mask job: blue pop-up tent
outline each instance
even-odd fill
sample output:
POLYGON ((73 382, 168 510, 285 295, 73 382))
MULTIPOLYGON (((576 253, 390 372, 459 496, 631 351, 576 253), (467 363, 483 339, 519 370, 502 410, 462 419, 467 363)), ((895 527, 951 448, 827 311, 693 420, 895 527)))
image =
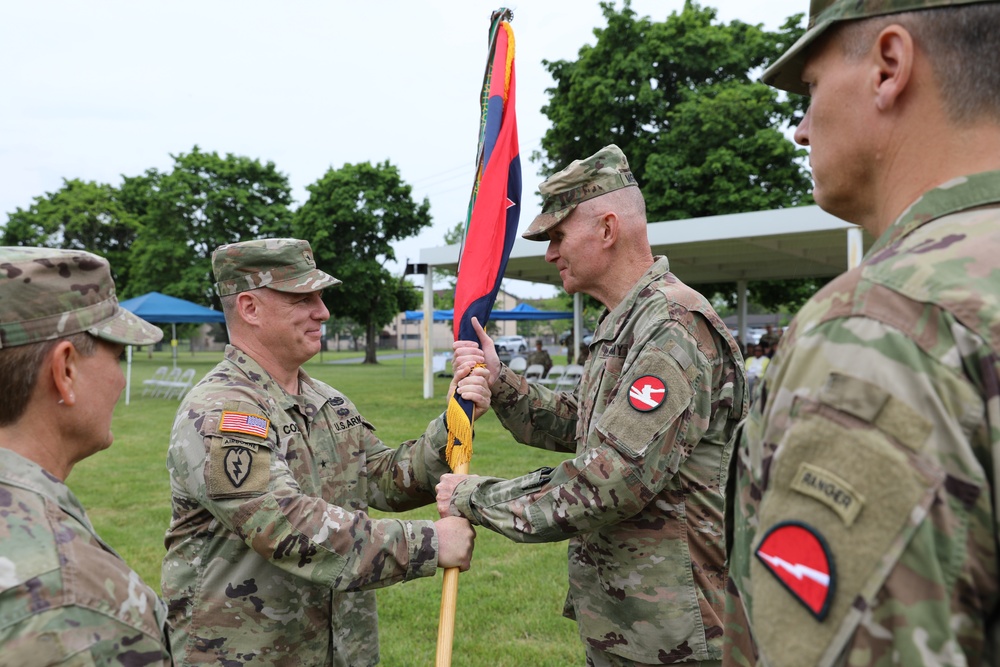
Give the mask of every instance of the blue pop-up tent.
MULTIPOLYGON (((226 321, 223 313, 186 300, 156 292, 152 292, 121 302, 120 306, 147 321, 153 323, 170 323, 172 331, 171 345, 173 366, 177 366, 176 323, 209 323, 226 321)), ((128 351, 126 395, 126 406, 130 401, 131 349, 130 345, 128 351)))
POLYGON ((225 321, 223 313, 186 300, 170 296, 157 292, 151 292, 144 295, 123 301, 120 306, 147 321, 155 323, 198 323, 221 322, 225 321))

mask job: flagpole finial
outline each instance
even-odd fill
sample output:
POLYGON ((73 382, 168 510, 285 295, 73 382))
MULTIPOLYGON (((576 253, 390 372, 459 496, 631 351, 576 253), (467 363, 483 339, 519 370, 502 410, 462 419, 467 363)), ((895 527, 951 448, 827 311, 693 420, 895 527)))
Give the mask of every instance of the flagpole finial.
POLYGON ((494 11, 491 17, 491 23, 500 20, 511 22, 513 19, 514 15, 512 10, 505 7, 499 9, 494 11))

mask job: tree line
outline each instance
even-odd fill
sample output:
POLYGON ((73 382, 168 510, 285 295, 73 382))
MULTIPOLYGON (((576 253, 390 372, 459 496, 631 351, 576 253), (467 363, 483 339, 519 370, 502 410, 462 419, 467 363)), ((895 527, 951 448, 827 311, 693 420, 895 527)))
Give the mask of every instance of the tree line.
POLYGON ((395 257, 391 243, 412 236, 431 223, 429 201, 414 202, 411 189, 390 162, 349 164, 329 172, 307 188, 310 195, 304 204, 293 211, 289 180, 273 163, 242 156, 204 152, 197 145, 189 152, 172 156, 173 168, 163 172, 151 168, 139 176, 124 176, 120 186, 66 179, 59 190, 35 197, 30 207, 10 213, 2 237, 3 245, 30 245, 83 249, 105 256, 111 263, 121 300, 154 291, 221 308, 212 287, 211 252, 220 245, 262 237, 296 237, 310 240, 318 265, 331 267, 344 284, 324 295, 331 313, 339 321, 354 321, 364 328, 368 345, 366 352, 374 363, 378 332, 401 310, 416 307, 416 295, 384 266, 395 257))

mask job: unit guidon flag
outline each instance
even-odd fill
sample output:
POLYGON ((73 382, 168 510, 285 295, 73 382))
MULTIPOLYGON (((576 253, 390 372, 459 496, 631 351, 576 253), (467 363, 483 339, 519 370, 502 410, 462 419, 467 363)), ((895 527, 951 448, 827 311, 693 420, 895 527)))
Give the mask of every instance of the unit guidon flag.
MULTIPOLYGON (((517 231, 521 198, 521 177, 515 107, 514 34, 509 22, 513 15, 509 9, 502 8, 491 15, 490 50, 481 100, 482 111, 476 175, 458 269, 454 306, 454 340, 478 340, 470 320, 475 316, 484 328, 488 321, 517 231)), ((449 440, 447 457, 452 469, 471 460, 473 404, 456 394, 450 399, 447 414, 449 440)))

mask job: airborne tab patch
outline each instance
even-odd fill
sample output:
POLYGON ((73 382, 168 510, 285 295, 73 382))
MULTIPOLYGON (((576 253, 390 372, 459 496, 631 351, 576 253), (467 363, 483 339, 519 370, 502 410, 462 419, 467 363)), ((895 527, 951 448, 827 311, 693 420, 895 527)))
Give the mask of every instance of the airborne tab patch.
POLYGON ((836 584, 833 561, 828 546, 820 534, 808 525, 800 522, 782 522, 771 528, 756 549, 755 554, 769 572, 819 621, 823 621, 828 614, 836 584))
POLYGON ((239 412, 226 410, 222 412, 219 428, 219 432, 237 433, 262 438, 267 438, 269 427, 269 420, 262 415, 239 412))

